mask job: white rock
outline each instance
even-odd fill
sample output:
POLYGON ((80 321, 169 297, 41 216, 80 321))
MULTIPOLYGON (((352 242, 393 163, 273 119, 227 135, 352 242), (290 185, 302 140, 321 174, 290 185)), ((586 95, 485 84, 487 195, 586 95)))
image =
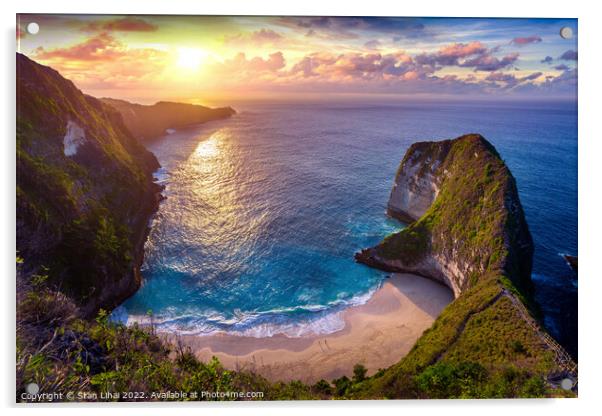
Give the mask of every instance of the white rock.
POLYGON ((64 154, 67 156, 74 156, 77 152, 78 147, 85 143, 86 139, 84 130, 76 123, 72 121, 68 121, 67 126, 67 131, 63 141, 64 145, 64 154))

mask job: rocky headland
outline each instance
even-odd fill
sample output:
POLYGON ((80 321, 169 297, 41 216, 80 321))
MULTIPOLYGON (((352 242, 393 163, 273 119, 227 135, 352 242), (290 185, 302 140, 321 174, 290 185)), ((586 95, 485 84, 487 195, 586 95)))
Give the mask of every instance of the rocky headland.
POLYGON ((414 143, 407 151, 397 172, 387 208, 390 215, 408 224, 403 230, 387 237, 375 247, 365 249, 355 255, 357 261, 386 271, 418 274, 444 283, 454 292, 455 299, 418 341, 410 353, 396 365, 385 371, 382 378, 374 384, 381 391, 390 391, 393 396, 403 396, 403 377, 422 374, 430 368, 461 362, 476 363, 494 373, 515 370, 524 373, 524 377, 542 376, 551 386, 557 386, 559 378, 567 377, 576 380, 576 365, 568 354, 547 333, 538 320, 539 311, 533 300, 531 276, 533 243, 519 198, 515 180, 493 145, 479 134, 469 134, 453 140, 414 143))
POLYGON ((177 129, 214 120, 229 118, 237 112, 230 107, 214 108, 191 104, 161 101, 151 105, 145 105, 133 103, 123 100, 102 97, 101 101, 115 108, 121 115, 127 128, 140 140, 144 141, 165 135, 172 129, 177 129))

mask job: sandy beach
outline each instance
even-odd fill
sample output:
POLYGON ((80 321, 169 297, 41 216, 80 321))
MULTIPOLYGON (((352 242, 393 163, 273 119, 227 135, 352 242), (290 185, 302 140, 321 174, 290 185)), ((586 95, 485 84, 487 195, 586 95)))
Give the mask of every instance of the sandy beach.
POLYGON ((205 361, 216 355, 226 368, 252 370, 274 381, 300 380, 311 383, 322 379, 330 380, 344 375, 351 376, 354 364, 361 363, 368 369, 368 376, 380 369, 390 366, 406 355, 425 329, 429 328, 444 307, 453 300, 452 293, 447 287, 422 277, 409 274, 393 274, 365 304, 348 308, 341 312, 345 325, 343 329, 331 334, 293 338, 282 335, 260 338, 221 334, 205 336, 182 336, 182 341, 191 348, 199 358, 205 361))

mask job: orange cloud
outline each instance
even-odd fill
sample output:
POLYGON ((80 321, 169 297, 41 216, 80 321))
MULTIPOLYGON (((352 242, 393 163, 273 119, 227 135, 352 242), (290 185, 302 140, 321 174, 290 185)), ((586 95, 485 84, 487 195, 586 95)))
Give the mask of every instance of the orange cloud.
POLYGON ((538 36, 534 35, 533 36, 525 37, 517 37, 512 40, 511 43, 520 46, 529 44, 542 42, 542 38, 538 36))
POLYGON ((286 63, 282 52, 277 52, 270 54, 268 58, 254 57, 248 60, 245 53, 240 52, 235 57, 217 65, 217 70, 222 73, 234 73, 255 74, 265 72, 276 72, 284 68, 286 63))
POLYGON ((36 51, 36 59, 44 61, 53 60, 97 61, 110 61, 124 56, 124 50, 121 44, 114 37, 107 33, 103 33, 88 39, 82 43, 74 45, 70 47, 47 50, 43 47, 39 47, 36 51))
POLYGON ((93 32, 106 31, 141 32, 150 32, 158 30, 158 26, 136 17, 124 17, 124 18, 98 22, 92 22, 83 27, 81 31, 89 31, 93 32))
POLYGON ((453 59, 462 58, 473 55, 486 53, 487 49, 480 41, 474 41, 467 44, 457 43, 443 47, 439 52, 439 56, 444 58, 453 59))
POLYGON ((156 82, 166 65, 166 52, 148 48, 143 49, 129 48, 111 35, 107 33, 101 33, 90 38, 81 43, 62 48, 47 49, 40 47, 35 50, 32 58, 54 68, 84 88, 94 88, 100 85, 126 88, 151 82, 156 82))

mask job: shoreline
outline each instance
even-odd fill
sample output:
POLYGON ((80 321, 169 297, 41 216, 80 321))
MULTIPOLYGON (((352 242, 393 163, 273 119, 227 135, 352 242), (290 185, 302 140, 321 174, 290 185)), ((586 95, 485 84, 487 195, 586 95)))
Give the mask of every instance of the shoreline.
POLYGON ((341 312, 345 325, 343 329, 329 334, 313 335, 292 338, 282 335, 260 338, 222 333, 211 335, 165 335, 168 341, 174 344, 178 340, 191 349, 200 360, 207 361, 213 356, 218 357, 225 368, 232 370, 245 370, 255 372, 272 381, 283 381, 300 380, 311 384, 322 379, 331 380, 345 375, 351 378, 354 364, 362 363, 370 375, 397 362, 407 354, 424 331, 429 328, 445 306, 453 300, 453 294, 446 286, 417 275, 395 273, 385 281, 366 303, 349 307, 341 312))

